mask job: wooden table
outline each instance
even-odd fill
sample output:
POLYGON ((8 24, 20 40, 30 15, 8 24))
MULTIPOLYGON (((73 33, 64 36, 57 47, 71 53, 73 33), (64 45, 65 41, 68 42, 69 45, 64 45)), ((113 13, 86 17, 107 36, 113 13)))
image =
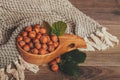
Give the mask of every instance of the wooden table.
MULTIPOLYGON (((83 64, 81 64, 80 71, 80 73, 79 80, 120 80, 120 45, 118 45, 114 47, 116 48, 111 48, 105 51, 87 52, 87 59, 85 63, 83 64)), ((74 5, 86 14, 91 17, 97 21, 101 24, 109 28, 109 32, 110 32, 115 35, 120 39, 120 0, 70 0, 72 3, 74 5)), ((36 74, 34 74, 28 71, 26 71, 26 79, 24 80, 73 80, 73 78, 69 76, 65 75, 60 72, 55 73, 49 70, 48 67, 43 67, 39 68, 42 69, 36 74)))

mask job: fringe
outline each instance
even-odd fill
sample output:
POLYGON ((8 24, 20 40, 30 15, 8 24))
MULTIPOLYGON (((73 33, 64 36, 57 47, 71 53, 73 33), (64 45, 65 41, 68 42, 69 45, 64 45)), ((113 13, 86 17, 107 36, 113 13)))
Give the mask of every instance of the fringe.
POLYGON ((2 68, 0 71, 0 80, 8 80, 9 79, 7 75, 5 74, 5 70, 2 68))
POLYGON ((10 74, 17 80, 25 80, 25 74, 24 73, 25 69, 27 69, 35 73, 37 73, 39 71, 39 67, 33 64, 32 64, 25 62, 19 55, 19 61, 14 61, 14 64, 16 68, 11 68, 11 64, 8 65, 6 69, 6 71, 4 68, 0 69, 0 80, 9 80, 9 78, 8 74, 10 74))
POLYGON ((110 47, 112 47, 116 44, 114 43, 119 44, 119 41, 117 37, 115 36, 114 36, 108 32, 107 33, 107 29, 104 27, 103 26, 100 32, 100 30, 96 31, 93 35, 92 33, 88 39, 88 37, 84 37, 84 39, 87 45, 87 48, 85 49, 80 49, 78 50, 87 51, 95 51, 96 49, 100 51, 101 50, 102 51, 108 49, 110 47))

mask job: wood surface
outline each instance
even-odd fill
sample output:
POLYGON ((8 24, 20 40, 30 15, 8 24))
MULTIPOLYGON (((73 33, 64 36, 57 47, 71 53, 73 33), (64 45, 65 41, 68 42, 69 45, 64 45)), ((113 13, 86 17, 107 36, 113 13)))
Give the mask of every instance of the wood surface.
MULTIPOLYGON (((80 75, 78 80, 120 80, 120 44, 112 48, 111 48, 105 51, 87 52, 87 59, 84 64, 81 64, 80 71, 80 75)), ((86 14, 97 21, 101 24, 107 27, 111 33, 115 35, 120 39, 120 0, 70 0, 72 3, 74 5, 86 14)), ((26 79, 24 80, 74 80, 73 78, 64 74, 60 72, 55 73, 49 70, 48 67, 41 67, 39 72, 36 74, 34 74, 28 71, 26 71, 26 79)))

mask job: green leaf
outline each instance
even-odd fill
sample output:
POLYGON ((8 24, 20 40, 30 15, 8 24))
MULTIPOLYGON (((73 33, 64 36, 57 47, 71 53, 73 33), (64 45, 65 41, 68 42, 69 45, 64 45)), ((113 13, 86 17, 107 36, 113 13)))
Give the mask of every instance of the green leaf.
POLYGON ((54 34, 58 36, 60 36, 64 34, 66 30, 67 26, 66 23, 62 22, 63 21, 59 21, 54 23, 53 22, 52 29, 52 34, 54 34))
POLYGON ((48 22, 44 21, 43 20, 42 26, 46 28, 47 30, 47 34, 50 35, 52 30, 52 29, 48 22))
POLYGON ((68 61, 69 62, 66 62, 62 64, 59 65, 61 66, 59 66, 61 71, 64 73, 69 75, 72 76, 78 77, 79 73, 79 66, 73 63, 68 61))
POLYGON ((84 63, 84 62, 86 58, 86 54, 85 53, 80 51, 77 49, 66 53, 61 56, 62 59, 65 59, 69 61, 73 61, 77 64, 80 63, 84 63))
POLYGON ((78 65, 79 63, 83 63, 84 62, 86 58, 86 54, 83 52, 82 52, 77 49, 72 51, 71 51, 63 54, 61 57, 61 61, 59 65, 60 69, 63 73, 67 74, 76 78, 79 76, 79 66, 78 65))

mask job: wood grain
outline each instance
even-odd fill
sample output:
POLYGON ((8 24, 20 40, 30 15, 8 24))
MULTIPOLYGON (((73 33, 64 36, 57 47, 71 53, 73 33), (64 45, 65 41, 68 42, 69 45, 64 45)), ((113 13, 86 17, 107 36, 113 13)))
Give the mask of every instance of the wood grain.
MULTIPOLYGON (((85 52, 87 53, 87 59, 84 64, 81 64, 80 71, 80 75, 78 80, 120 80, 120 45, 118 45, 113 48, 111 48, 105 51, 85 52)), ((110 32, 115 35, 120 39, 120 0, 70 0, 72 3, 74 5, 86 14, 97 21, 101 24, 107 27, 109 31, 110 32)), ((76 80, 72 78, 74 77, 68 76, 60 72, 55 73, 51 71, 50 71, 48 67, 43 67, 39 68, 42 69, 36 74, 34 74, 28 71, 24 72, 26 73, 26 79, 24 80, 76 80)))

